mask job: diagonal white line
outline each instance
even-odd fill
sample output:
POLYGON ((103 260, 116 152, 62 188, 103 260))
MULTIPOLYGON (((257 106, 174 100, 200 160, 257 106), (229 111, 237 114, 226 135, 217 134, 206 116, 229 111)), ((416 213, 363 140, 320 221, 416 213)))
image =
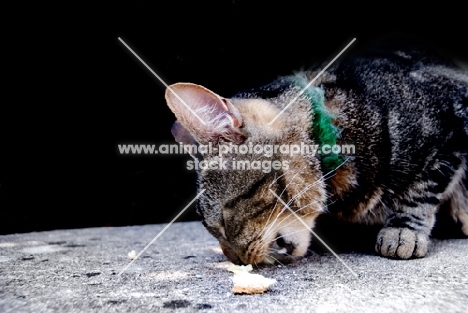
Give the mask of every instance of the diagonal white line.
POLYGON ((268 125, 270 125, 275 122, 278 117, 285 112, 286 109, 293 103, 314 83, 316 79, 322 75, 328 67, 334 63, 339 56, 346 51, 351 44, 357 39, 355 38, 351 40, 351 42, 343 49, 342 49, 340 53, 331 61, 317 74, 315 78, 311 80, 295 98, 291 101, 277 114, 273 120, 268 123, 268 125))
POLYGON ((286 208, 304 225, 314 236, 316 238, 337 258, 356 278, 358 278, 358 274, 353 271, 333 250, 309 227, 303 220, 303 219, 296 214, 289 206, 289 205, 284 202, 273 190, 269 189, 269 190, 286 208))
POLYGON ((189 208, 191 204, 205 192, 205 189, 202 189, 192 201, 184 207, 184 209, 167 225, 156 235, 156 237, 151 240, 143 249, 117 276, 119 276, 125 271, 140 257, 142 253, 148 249, 150 245, 151 245, 169 228, 175 221, 178 218, 189 208))
POLYGON ((173 93, 192 114, 194 114, 203 125, 207 124, 197 115, 195 111, 194 111, 187 105, 185 101, 178 96, 173 90, 173 89, 168 86, 161 77, 154 72, 134 51, 119 37, 118 36, 119 41, 121 41, 124 46, 145 66, 165 87, 173 93))

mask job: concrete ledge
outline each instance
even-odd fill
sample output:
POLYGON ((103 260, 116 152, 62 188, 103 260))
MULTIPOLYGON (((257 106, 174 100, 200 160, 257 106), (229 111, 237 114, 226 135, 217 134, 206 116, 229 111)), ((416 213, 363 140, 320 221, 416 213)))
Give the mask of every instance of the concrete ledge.
POLYGON ((407 261, 388 260, 371 254, 349 253, 339 255, 360 277, 356 279, 331 253, 318 253, 288 266, 264 268, 258 272, 277 281, 268 293, 257 295, 232 295, 232 274, 225 269, 227 263, 218 246, 217 241, 208 234, 199 221, 187 223, 175 223, 156 241, 121 276, 117 275, 130 261, 127 255, 132 249, 139 253, 166 225, 153 225, 129 227, 77 229, 0 236, 0 312, 221 312, 432 312, 465 312, 468 307, 468 239, 433 240, 430 253, 426 258, 407 261))

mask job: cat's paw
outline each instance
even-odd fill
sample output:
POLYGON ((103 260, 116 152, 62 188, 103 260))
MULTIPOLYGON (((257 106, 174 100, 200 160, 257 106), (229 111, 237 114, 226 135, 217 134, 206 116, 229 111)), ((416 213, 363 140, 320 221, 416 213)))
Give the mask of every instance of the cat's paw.
POLYGON ((461 223, 462 227, 461 229, 464 234, 464 235, 468 236, 468 213, 464 212, 459 212, 458 215, 458 219, 461 223))
POLYGON ((425 256, 428 250, 429 240, 427 235, 423 233, 414 231, 407 228, 402 228, 386 227, 379 232, 375 248, 376 252, 386 257, 402 259, 408 259, 412 257, 420 258, 425 256))

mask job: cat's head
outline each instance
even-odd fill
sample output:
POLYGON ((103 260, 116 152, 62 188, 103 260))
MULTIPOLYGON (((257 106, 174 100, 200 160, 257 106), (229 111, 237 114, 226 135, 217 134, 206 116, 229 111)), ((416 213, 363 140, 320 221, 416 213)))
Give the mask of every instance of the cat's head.
POLYGON ((237 264, 250 264, 282 262, 306 255, 311 238, 310 228, 314 227, 314 220, 323 210, 325 191, 319 160, 310 153, 291 153, 292 145, 314 145, 310 138, 311 116, 309 101, 302 97, 278 116, 281 111, 296 94, 296 89, 268 99, 241 97, 226 99, 201 86, 188 83, 179 83, 168 87, 166 94, 167 104, 177 118, 171 130, 177 142, 203 148, 191 153, 193 159, 189 165, 197 170, 198 190, 204 192, 198 200, 197 209, 207 230, 219 240, 221 248, 229 260, 237 264))

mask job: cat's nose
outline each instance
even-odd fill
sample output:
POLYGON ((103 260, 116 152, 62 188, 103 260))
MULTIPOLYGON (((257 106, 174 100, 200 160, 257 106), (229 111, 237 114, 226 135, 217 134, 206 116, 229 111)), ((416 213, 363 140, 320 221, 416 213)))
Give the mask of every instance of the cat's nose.
POLYGON ((245 265, 242 261, 233 250, 230 246, 228 242, 223 240, 220 240, 220 246, 224 254, 228 259, 230 261, 234 264, 237 265, 245 265))
POLYGON ((280 248, 277 253, 291 255, 295 248, 293 244, 289 242, 286 242, 283 237, 279 237, 276 239, 276 243, 280 248))

